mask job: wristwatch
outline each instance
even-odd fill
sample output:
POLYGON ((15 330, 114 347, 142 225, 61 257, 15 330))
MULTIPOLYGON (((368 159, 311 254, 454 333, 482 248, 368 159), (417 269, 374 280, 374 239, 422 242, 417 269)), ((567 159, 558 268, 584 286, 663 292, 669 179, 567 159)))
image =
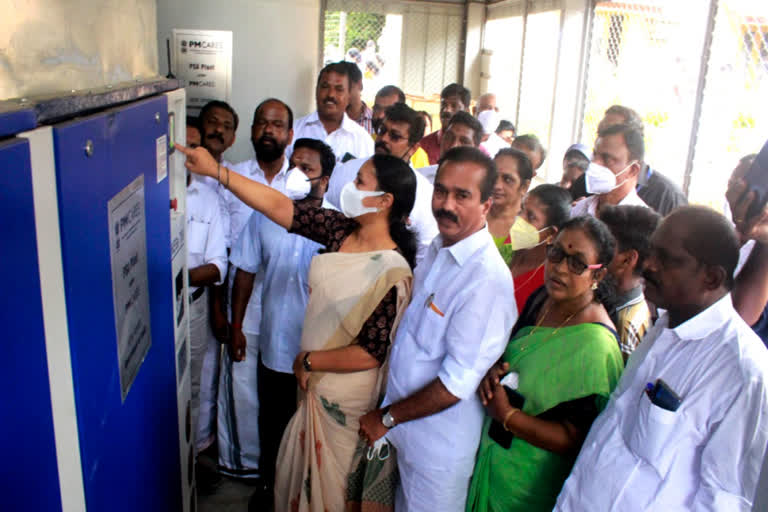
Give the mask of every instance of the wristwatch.
POLYGON ((390 412, 390 408, 388 405, 383 411, 382 419, 382 423, 386 428, 390 429, 396 425, 395 419, 390 412))
POLYGON ((303 366, 305 371, 310 372, 312 371, 310 360, 309 361, 310 351, 306 352, 302 362, 303 362, 303 366))

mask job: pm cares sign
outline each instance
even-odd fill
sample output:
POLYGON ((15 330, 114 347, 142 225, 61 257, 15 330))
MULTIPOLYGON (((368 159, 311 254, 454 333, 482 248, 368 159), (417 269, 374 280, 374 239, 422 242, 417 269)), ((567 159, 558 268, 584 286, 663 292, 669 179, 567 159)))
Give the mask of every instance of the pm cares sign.
POLYGON ((232 31, 173 29, 174 65, 172 69, 177 78, 181 80, 186 92, 188 114, 197 116, 203 106, 211 100, 230 101, 231 91, 232 45, 232 31))

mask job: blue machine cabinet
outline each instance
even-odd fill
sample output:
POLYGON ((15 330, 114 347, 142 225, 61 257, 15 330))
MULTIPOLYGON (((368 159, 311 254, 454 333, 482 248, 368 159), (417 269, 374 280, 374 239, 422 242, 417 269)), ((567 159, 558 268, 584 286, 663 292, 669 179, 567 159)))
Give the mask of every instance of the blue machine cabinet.
POLYGON ((179 487, 180 473, 176 396, 169 212, 169 186, 167 178, 158 182, 158 140, 167 133, 167 100, 161 96, 56 125, 53 129, 62 259, 75 401, 86 508, 95 511, 174 511, 182 509, 179 487), (108 202, 139 176, 143 174, 146 229, 146 254, 151 334, 151 345, 126 397, 122 401, 114 313, 108 213, 108 202))
POLYGON ((22 139, 12 138, 0 143, 0 220, 0 240, 7 241, 0 252, 0 264, 10 279, 5 279, 0 299, 0 320, 3 326, 2 346, 3 351, 0 363, 0 401, 3 405, 4 413, 0 422, 0 437, 4 442, 5 462, 0 469, 0 510, 9 511, 20 510, 61 511, 61 505, 54 430, 43 327, 43 314, 39 273, 29 143, 22 139))

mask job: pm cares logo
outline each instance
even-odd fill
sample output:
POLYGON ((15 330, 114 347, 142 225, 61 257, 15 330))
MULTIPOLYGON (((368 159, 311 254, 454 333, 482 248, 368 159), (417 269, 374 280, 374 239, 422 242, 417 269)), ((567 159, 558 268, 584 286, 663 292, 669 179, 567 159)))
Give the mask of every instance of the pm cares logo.
POLYGON ((185 53, 189 50, 201 49, 205 49, 224 50, 224 41, 210 41, 188 40, 181 40, 181 52, 185 53))

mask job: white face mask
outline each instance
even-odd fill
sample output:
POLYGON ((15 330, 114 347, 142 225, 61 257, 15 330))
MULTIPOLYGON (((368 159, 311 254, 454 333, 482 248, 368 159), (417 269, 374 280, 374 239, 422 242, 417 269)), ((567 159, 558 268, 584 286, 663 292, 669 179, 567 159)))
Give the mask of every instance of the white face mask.
POLYGON ((368 213, 378 212, 378 209, 374 207, 367 207, 362 204, 362 200, 368 197, 375 197, 383 195, 386 192, 378 191, 369 191, 359 190, 356 186, 354 182, 348 182, 343 188, 340 194, 340 205, 342 213, 349 218, 355 218, 368 213))
POLYGON ((294 200, 300 200, 305 198, 311 191, 311 184, 308 177, 299 168, 294 168, 289 170, 285 186, 285 195, 294 200))
POLYGON ((587 194, 606 194, 621 186, 627 180, 624 180, 617 184, 616 178, 628 171, 635 161, 633 161, 616 175, 609 168, 593 162, 590 163, 585 173, 585 182, 587 194))

